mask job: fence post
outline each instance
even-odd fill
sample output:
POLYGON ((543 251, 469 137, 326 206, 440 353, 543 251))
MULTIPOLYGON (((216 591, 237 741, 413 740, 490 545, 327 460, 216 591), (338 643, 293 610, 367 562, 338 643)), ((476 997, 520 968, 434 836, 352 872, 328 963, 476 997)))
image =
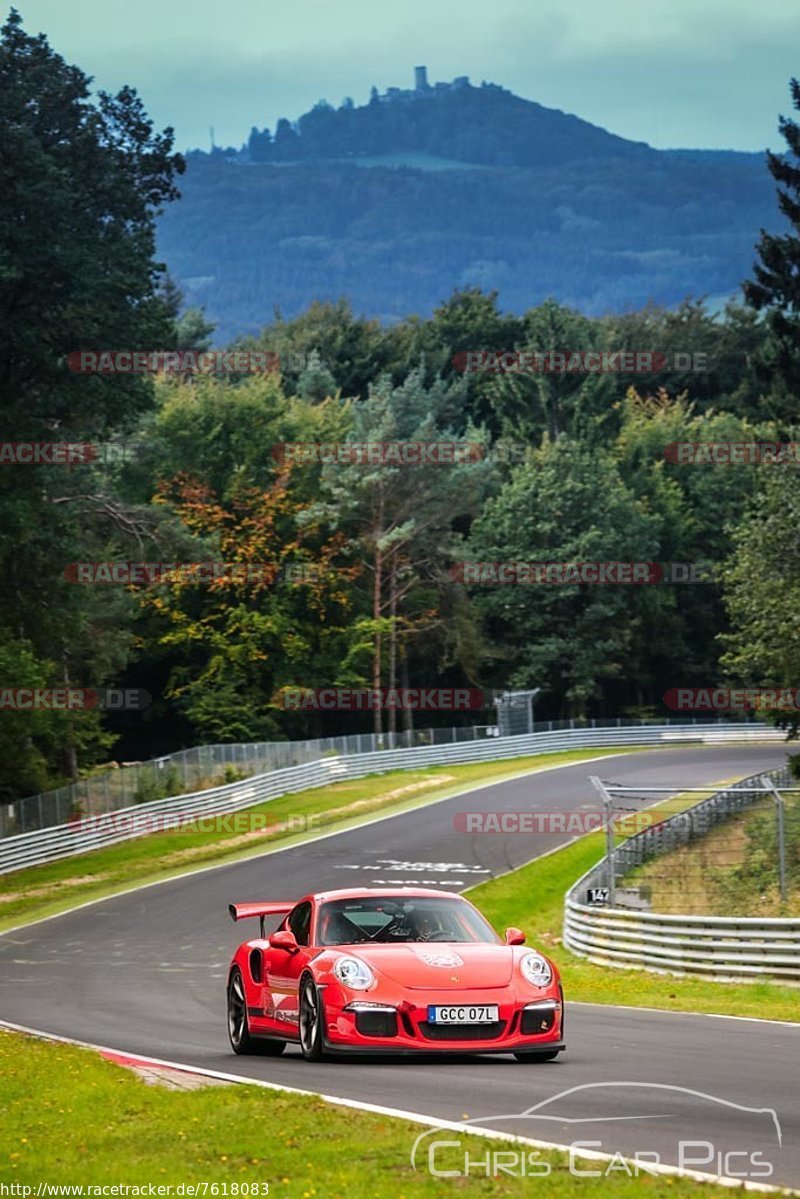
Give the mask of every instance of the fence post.
POLYGON ((784 812, 785 802, 782 796, 771 779, 765 776, 762 780, 762 784, 767 791, 771 793, 776 806, 776 815, 779 881, 781 903, 786 904, 788 896, 786 869, 784 812))
POLYGON ((603 805, 606 842, 606 877, 609 893, 609 907, 614 908, 616 901, 616 887, 614 854, 613 811, 613 800, 600 778, 596 776, 590 776, 590 782, 601 797, 603 805))

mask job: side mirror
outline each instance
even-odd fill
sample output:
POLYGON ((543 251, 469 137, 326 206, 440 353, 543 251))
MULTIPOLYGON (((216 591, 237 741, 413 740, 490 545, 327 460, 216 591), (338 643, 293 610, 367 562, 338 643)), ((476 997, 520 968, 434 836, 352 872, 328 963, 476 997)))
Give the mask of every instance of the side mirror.
POLYGON ((268 942, 271 948, 281 949, 294 954, 298 949, 298 945, 295 936, 289 929, 273 932, 269 937, 268 942))
POLYGON ((526 938, 525 934, 518 928, 511 927, 506 929, 505 936, 506 945, 520 945, 525 944, 526 938))

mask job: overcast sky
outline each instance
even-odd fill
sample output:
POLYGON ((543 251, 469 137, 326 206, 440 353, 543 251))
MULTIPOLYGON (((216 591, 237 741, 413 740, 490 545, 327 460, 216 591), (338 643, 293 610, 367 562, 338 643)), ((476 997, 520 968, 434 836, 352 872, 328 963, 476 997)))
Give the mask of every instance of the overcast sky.
POLYGON ((788 79, 800 73, 800 0, 488 0, 336 0, 61 0, 16 0, 28 32, 45 32, 58 52, 96 78, 96 86, 114 90, 126 82, 137 88, 157 126, 174 125, 179 149, 208 146, 211 125, 218 145, 242 144, 253 125, 273 129, 280 115, 294 119, 322 97, 337 106, 347 94, 359 104, 366 102, 371 85, 411 87, 414 65, 427 64, 430 82, 467 74, 473 82, 494 81, 531 100, 576 114, 621 135, 660 147, 704 147, 758 150, 781 143, 776 133, 778 113, 789 111, 788 79))

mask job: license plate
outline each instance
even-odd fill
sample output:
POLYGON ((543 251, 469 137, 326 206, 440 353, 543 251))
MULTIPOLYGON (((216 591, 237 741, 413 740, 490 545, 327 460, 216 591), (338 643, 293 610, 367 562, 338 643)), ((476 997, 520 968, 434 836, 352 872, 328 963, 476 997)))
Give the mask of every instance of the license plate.
POLYGON ((428 1005, 428 1022, 438 1024, 488 1024, 498 1021, 499 1015, 498 1005, 468 1005, 448 1006, 428 1005))

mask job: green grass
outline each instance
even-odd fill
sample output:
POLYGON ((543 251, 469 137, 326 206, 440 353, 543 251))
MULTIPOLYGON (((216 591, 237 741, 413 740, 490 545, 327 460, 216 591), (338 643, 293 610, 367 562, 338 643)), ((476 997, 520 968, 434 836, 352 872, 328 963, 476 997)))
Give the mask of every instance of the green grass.
MULTIPOLYGON (((307 840, 316 833, 346 829, 377 815, 406 811, 477 785, 528 771, 595 758, 608 752, 603 749, 585 749, 456 766, 442 765, 416 770, 397 770, 356 780, 345 780, 284 797, 200 825, 151 834, 80 855, 0 876, 0 931, 127 888, 171 877, 218 861, 228 862, 262 853, 267 849, 307 840), (236 821, 246 826, 260 822, 260 831, 238 832, 236 821)), ((612 753, 640 752, 643 747, 625 747, 612 753)))
POLYGON ((800 807, 797 794, 785 795, 785 820, 788 891, 786 903, 781 900, 778 876, 776 814, 774 801, 769 794, 748 809, 695 840, 675 850, 666 858, 654 859, 627 876, 625 884, 641 887, 650 900, 653 910, 668 913, 726 915, 730 913, 731 895, 735 895, 737 914, 750 917, 800 917, 800 807))
MULTIPOLYGON (((594 965, 568 951, 561 944, 564 896, 570 886, 604 855, 604 834, 593 833, 544 858, 540 858, 511 873, 469 889, 469 897, 499 930, 515 925, 527 933, 528 941, 551 957, 561 970, 567 1000, 658 1008, 666 1010, 722 1014, 794 1021, 800 1020, 800 989, 765 982, 730 984, 594 965)), ((674 810, 697 800, 696 796, 659 805, 659 812, 674 810)))
MULTIPOLYGON (((466 1197, 531 1195, 539 1179, 503 1177, 445 1180, 433 1178, 426 1169, 424 1153, 419 1172, 414 1172, 409 1159, 414 1141, 424 1129, 419 1124, 329 1105, 320 1099, 241 1085, 174 1092, 145 1083, 130 1071, 106 1061, 91 1051, 0 1032, 0 1070, 3 1080, 3 1143, 0 1149, 0 1181, 5 1184, 162 1185, 186 1183, 269 1184, 269 1199, 420 1199, 455 1194, 466 1197)), ((661 1199, 728 1193, 683 1179, 662 1177, 627 1178, 618 1167, 607 1178, 579 1179, 569 1173, 566 1154, 543 1152, 553 1172, 545 1181, 548 1196, 557 1199, 661 1199)), ((474 1162, 503 1144, 466 1136, 461 1144, 474 1162)), ((438 1157, 439 1168, 455 1168, 456 1160, 438 1157)), ((591 1168, 605 1170, 603 1162, 591 1168)))

